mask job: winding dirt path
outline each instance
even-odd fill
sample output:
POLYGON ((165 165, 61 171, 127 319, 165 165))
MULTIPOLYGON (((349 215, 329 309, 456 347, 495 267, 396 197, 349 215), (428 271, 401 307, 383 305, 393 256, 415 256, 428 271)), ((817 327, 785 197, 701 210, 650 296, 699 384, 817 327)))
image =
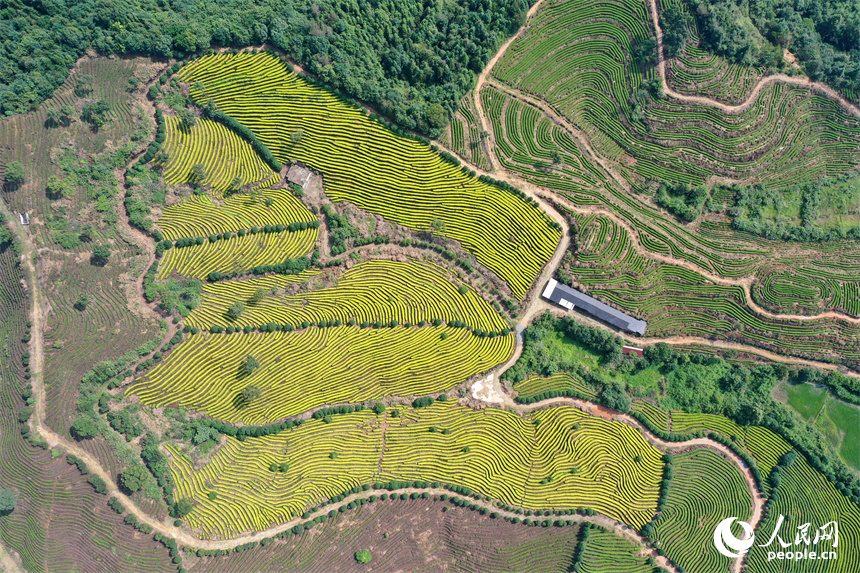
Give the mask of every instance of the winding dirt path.
MULTIPOLYGON (((25 231, 17 226, 5 203, 0 200, 0 210, 8 219, 17 239, 30 292, 32 329, 31 349, 35 408, 31 420, 35 431, 53 447, 59 446, 83 460, 93 473, 105 481, 110 495, 114 496, 141 522, 150 525, 153 530, 175 539, 183 545, 206 549, 229 549, 245 543, 256 542, 284 531, 351 502, 369 497, 371 491, 350 495, 338 504, 332 504, 311 514, 308 519, 296 518, 263 531, 226 540, 201 540, 183 529, 173 526, 170 519, 156 520, 138 507, 131 499, 120 491, 95 458, 72 442, 50 430, 44 423, 45 402, 43 333, 44 329, 43 301, 36 268, 36 253, 25 231)), ((565 255, 569 240, 569 228, 564 219, 542 197, 540 188, 501 170, 494 155, 490 152, 489 159, 494 171, 483 173, 515 184, 538 201, 542 209, 563 228, 563 237, 556 251, 532 289, 531 301, 519 321, 526 325, 538 313, 551 308, 539 295, 539 291, 565 255)), ((707 447, 715 449, 738 465, 744 476, 753 499, 753 516, 750 522, 755 526, 760 520, 763 500, 756 488, 749 468, 728 448, 717 442, 705 438, 679 442, 664 442, 631 417, 620 413, 612 413, 613 419, 636 427, 650 443, 662 449, 696 447, 707 447)), ((748 106, 766 81, 783 81, 810 86, 846 104, 837 94, 825 86, 786 76, 786 80, 773 76, 759 82, 747 102, 738 106, 726 106, 717 102, 673 93, 666 84, 662 52, 662 32, 659 28, 654 0, 648 0, 658 35, 661 75, 666 93, 679 99, 716 106, 729 112, 748 106)), ((705 344, 757 354, 774 361, 808 365, 835 370, 833 365, 784 357, 753 347, 692 337, 671 337, 663 339, 642 338, 630 339, 640 343, 705 344)), ((479 76, 474 92, 475 103, 483 130, 493 133, 480 101, 480 90, 488 80, 488 74, 514 40, 528 29, 528 21, 513 37, 506 41, 479 76)), ((675 572, 666 558, 656 555, 639 533, 627 526, 602 515, 586 518, 616 531, 641 545, 645 553, 653 556, 662 567, 675 572)), ((568 398, 557 398, 526 406, 517 404, 505 393, 506 404, 522 413, 555 404, 572 405, 593 413, 597 405, 568 398)), ((147 269, 154 260, 154 248, 148 238, 128 225, 124 209, 118 208, 121 232, 145 251, 148 256, 147 269)), ((433 495, 448 493, 445 489, 399 489, 397 494, 426 493, 433 495)), ((511 518, 520 516, 499 509, 484 501, 474 501, 477 505, 511 518)), ((576 137, 594 160, 604 166, 602 159, 591 149, 583 135, 576 137)), ((502 372, 513 364, 521 351, 519 346, 516 352, 497 372, 502 372)), ((820 317, 774 315, 778 318, 792 318, 798 320, 814 320, 820 317)), ((545 0, 538 0, 527 13, 529 20, 545 0)), ((736 281, 719 278, 725 284, 741 284, 736 281)), ((578 516, 565 516, 575 521, 585 520, 578 516)), ((618 178, 612 169, 606 168, 607 172, 618 178)), ((552 112, 553 119, 564 120, 552 112)), ((672 258, 673 265, 683 263, 672 258)), ((620 222, 610 212, 605 214, 620 222)), ((860 112, 848 104, 858 116, 860 112)), ((843 315, 832 317, 846 320, 843 315)))
POLYGON ((757 314, 773 319, 780 320, 815 321, 825 319, 832 319, 860 325, 860 318, 851 316, 835 311, 828 311, 813 315, 803 315, 776 313, 766 310, 754 301, 751 290, 756 281, 754 276, 735 278, 723 277, 701 268, 689 261, 660 253, 653 252, 643 247, 636 230, 625 221, 610 211, 596 207, 579 207, 560 195, 553 199, 575 213, 594 214, 608 218, 626 230, 637 253, 642 256, 685 268, 701 275, 713 283, 725 286, 738 286, 743 289, 745 296, 745 304, 757 314))
MULTIPOLYGON (((492 128, 483 110, 480 100, 480 92, 490 72, 499 60, 506 52, 510 45, 514 41, 529 29, 529 21, 544 2, 546 0, 539 0, 527 11, 525 22, 514 35, 504 42, 496 53, 489 61, 479 75, 473 90, 473 97, 483 131, 489 134, 492 141, 494 137, 492 128)), ((496 157, 492 152, 488 152, 487 155, 493 172, 501 170, 496 157)))
POLYGON ((746 100, 737 105, 728 105, 706 97, 684 95, 673 90, 666 81, 665 62, 663 48, 663 32, 659 22, 656 0, 646 0, 654 28, 656 32, 657 43, 658 69, 664 93, 677 100, 717 108, 729 114, 738 114, 746 110, 754 103, 762 89, 772 83, 785 83, 800 86, 820 93, 834 100, 848 113, 860 119, 860 109, 846 100, 830 87, 820 82, 815 82, 806 77, 794 77, 783 74, 774 74, 761 78, 754 86, 746 100))
MULTIPOLYGON (((504 171, 490 172, 464 161, 479 175, 484 175, 508 182, 523 191, 527 196, 536 200, 548 216, 561 225, 563 230, 562 242, 550 261, 544 269, 527 296, 530 301, 518 319, 518 325, 527 326, 539 312, 548 310, 566 317, 567 313, 540 298, 540 291, 561 260, 569 244, 570 236, 568 223, 555 209, 548 205, 545 196, 553 192, 504 171)), ((741 286, 744 290, 748 306, 755 311, 774 319, 815 321, 827 318, 846 321, 855 324, 860 324, 860 319, 832 311, 816 315, 789 315, 772 313, 762 308, 754 302, 751 295, 752 277, 741 279, 728 279, 703 270, 688 261, 648 251, 643 248, 631 226, 613 213, 604 209, 577 206, 554 194, 553 199, 574 211, 589 214, 599 214, 610 218, 627 230, 635 247, 640 254, 671 264, 685 267, 700 274, 718 284, 729 286, 741 286)), ((694 336, 674 336, 661 338, 649 337, 634 337, 624 332, 616 331, 617 335, 633 345, 663 342, 674 345, 704 345, 756 355, 774 362, 812 367, 830 371, 837 371, 854 378, 860 378, 860 374, 842 366, 813 360, 781 355, 755 346, 694 336)), ((511 367, 521 355, 522 348, 517 344, 514 354, 502 365, 496 369, 495 382, 497 389, 502 388, 499 375, 511 367)), ((577 314, 576 319, 605 330, 606 326, 582 314, 577 314)), ((453 154, 454 152, 439 142, 433 141, 439 148, 453 154)))

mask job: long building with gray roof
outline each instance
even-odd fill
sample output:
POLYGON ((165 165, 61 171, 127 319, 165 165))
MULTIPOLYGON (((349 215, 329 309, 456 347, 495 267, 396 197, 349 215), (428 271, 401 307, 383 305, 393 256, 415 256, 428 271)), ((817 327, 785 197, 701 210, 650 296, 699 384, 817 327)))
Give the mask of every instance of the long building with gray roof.
POLYGON ((577 307, 582 311, 604 322, 620 329, 639 334, 644 335, 647 326, 646 322, 635 318, 613 308, 579 291, 559 283, 553 278, 547 284, 542 295, 546 299, 570 311, 577 307))

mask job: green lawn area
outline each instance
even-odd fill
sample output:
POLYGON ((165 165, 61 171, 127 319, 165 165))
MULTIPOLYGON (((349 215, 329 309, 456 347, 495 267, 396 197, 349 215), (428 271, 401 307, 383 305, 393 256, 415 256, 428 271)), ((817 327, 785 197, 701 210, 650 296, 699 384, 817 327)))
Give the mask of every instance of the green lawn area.
POLYGON ((567 363, 579 363, 591 369, 596 369, 599 365, 599 356, 580 343, 567 336, 556 332, 553 336, 548 336, 543 340, 549 351, 553 354, 561 357, 560 362, 567 363))
POLYGON ((637 393, 641 395, 651 391, 660 392, 660 382, 662 375, 656 366, 651 366, 634 374, 623 375, 630 387, 640 392, 637 393))
POLYGON ((860 408, 840 401, 832 397, 828 397, 825 408, 827 415, 839 431, 843 433, 840 454, 846 463, 856 469, 860 471, 860 408))
POLYGON ((847 464, 860 471, 860 408, 843 402, 835 398, 824 388, 816 388, 809 384, 800 384, 794 385, 786 384, 785 389, 788 403, 802 417, 813 424, 818 430, 822 432, 847 464))
MULTIPOLYGON (((592 370, 596 370, 604 367, 600 365, 600 356, 568 336, 556 332, 555 336, 548 336, 544 341, 550 352, 562 357, 561 362, 582 364, 592 370)), ((621 373, 616 370, 605 370, 611 377, 620 380, 625 380, 631 388, 638 390, 637 395, 644 395, 651 391, 659 392, 661 375, 657 367, 650 367, 639 372, 628 374, 621 373)))
POLYGON ((827 397, 827 390, 823 388, 816 388, 809 384, 800 384, 794 385, 788 384, 786 387, 789 405, 797 411, 802 417, 808 421, 814 419, 821 410, 827 397))

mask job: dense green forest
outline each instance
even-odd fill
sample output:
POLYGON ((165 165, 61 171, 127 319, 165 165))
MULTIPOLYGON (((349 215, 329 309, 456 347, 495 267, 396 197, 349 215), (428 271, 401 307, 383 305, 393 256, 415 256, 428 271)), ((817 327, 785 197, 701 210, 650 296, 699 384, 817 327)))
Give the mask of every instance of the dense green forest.
POLYGON ((786 48, 794 54, 806 73, 814 80, 824 81, 836 89, 860 92, 860 3, 844 0, 691 0, 690 7, 697 20, 704 47, 735 62, 751 65, 774 66, 779 49, 786 48))
POLYGON ((473 85, 475 72, 481 69, 501 42, 523 23, 528 6, 525 0, 464 0, 459 2, 427 0, 0 0, 0 112, 9 115, 34 109, 64 81, 75 61, 90 47, 103 54, 137 54, 162 58, 180 58, 211 46, 245 47, 269 42, 334 87, 370 103, 403 126, 430 134, 446 123, 461 97, 473 85))

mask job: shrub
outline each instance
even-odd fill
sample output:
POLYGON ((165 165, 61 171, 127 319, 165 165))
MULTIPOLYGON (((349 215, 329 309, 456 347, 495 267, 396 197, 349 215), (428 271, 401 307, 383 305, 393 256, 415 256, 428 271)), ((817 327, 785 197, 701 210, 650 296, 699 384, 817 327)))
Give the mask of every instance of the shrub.
MULTIPOLYGON (((245 360, 243 364, 242 369, 245 376, 249 375, 255 371, 255 370, 261 366, 257 359, 250 355, 248 355, 245 360)), ((259 394, 256 395, 255 398, 259 396, 259 394)), ((244 396, 244 390, 243 393, 244 396)))
POLYGON ((363 549, 355 553, 355 558, 358 563, 364 564, 368 563, 372 560, 372 556, 369 550, 363 549))
POLYGON ((18 161, 12 161, 7 164, 5 174, 5 180, 7 184, 14 185, 21 185, 25 180, 25 171, 22 162, 18 161))
POLYGON ((107 484, 98 476, 92 473, 87 481, 94 489, 98 493, 102 494, 106 494, 107 490, 107 484))

